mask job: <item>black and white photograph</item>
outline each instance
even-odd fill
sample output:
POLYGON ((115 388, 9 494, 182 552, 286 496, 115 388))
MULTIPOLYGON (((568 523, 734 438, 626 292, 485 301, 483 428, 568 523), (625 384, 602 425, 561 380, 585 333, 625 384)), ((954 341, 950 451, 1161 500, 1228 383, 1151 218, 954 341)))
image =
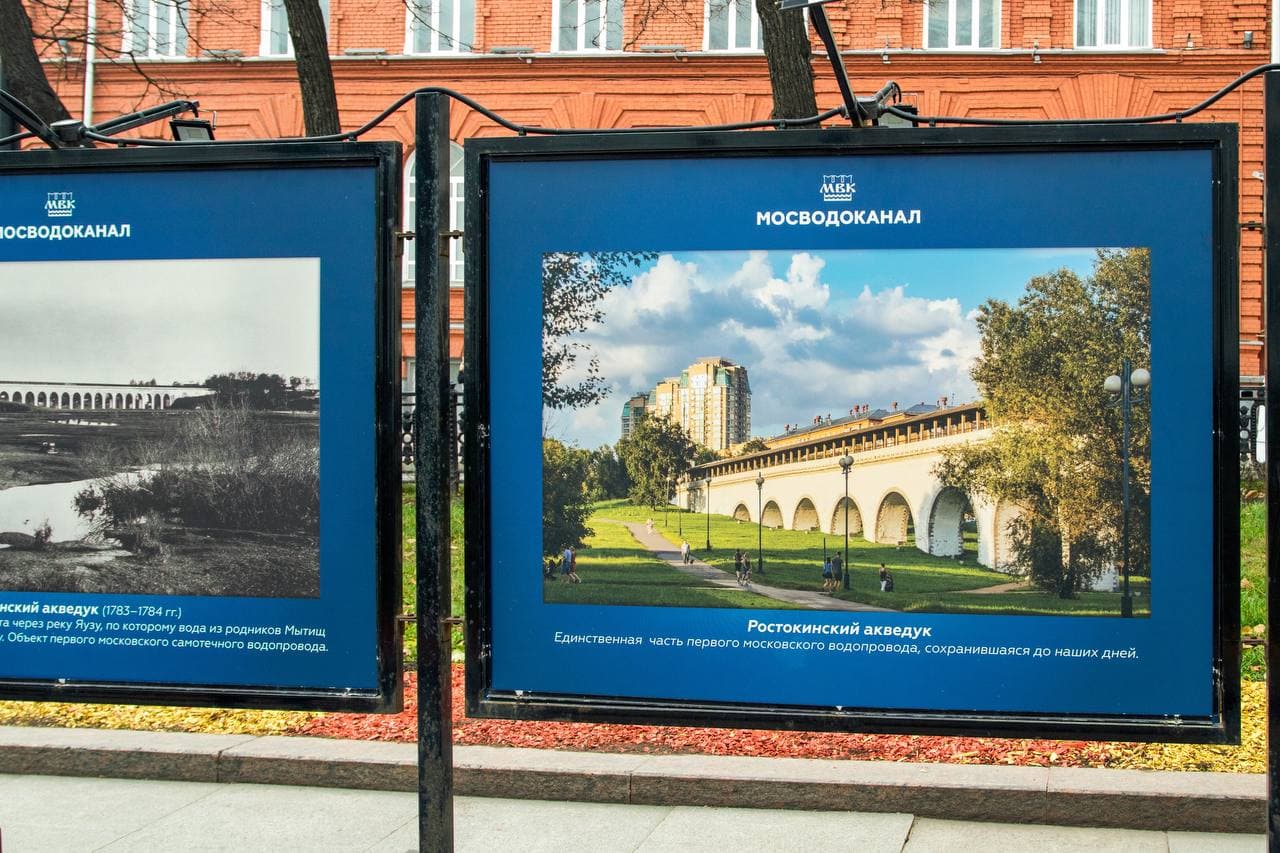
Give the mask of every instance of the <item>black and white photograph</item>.
POLYGON ((0 263, 0 506, 0 590, 11 591, 301 598, 319 597, 320 447, 319 260, 312 258, 0 263))

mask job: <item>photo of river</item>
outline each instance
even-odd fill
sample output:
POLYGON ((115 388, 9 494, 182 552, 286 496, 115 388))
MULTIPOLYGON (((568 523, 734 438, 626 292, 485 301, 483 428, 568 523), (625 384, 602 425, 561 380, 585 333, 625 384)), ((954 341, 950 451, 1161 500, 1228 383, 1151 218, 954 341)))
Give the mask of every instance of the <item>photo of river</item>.
POLYGON ((0 264, 0 306, 8 320, 0 346, 0 590, 263 597, 317 597, 319 593, 319 265, 316 259, 213 260, 14 263, 0 264))

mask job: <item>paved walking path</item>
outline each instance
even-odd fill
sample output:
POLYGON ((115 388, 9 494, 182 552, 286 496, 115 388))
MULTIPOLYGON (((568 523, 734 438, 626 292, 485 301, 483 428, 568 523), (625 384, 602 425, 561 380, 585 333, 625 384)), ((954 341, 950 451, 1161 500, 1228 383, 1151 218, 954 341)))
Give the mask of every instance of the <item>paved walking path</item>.
POLYGON ((696 559, 690 564, 683 564, 678 548, 656 531, 650 533, 645 524, 634 522, 622 522, 606 518, 600 520, 624 524, 638 542, 660 559, 679 571, 717 586, 728 588, 744 588, 756 594, 815 610, 873 612, 896 612, 891 609, 836 598, 817 591, 798 590, 769 586, 753 580, 747 587, 741 587, 734 575, 696 559))
POLYGON ((1025 580, 1020 580, 981 588, 962 590, 955 591, 967 594, 997 594, 1015 591, 1028 590, 1031 588, 1029 582, 1025 580))
MULTIPOLYGON (((968 853, 973 850, 1109 853, 1261 853, 1266 849, 1263 835, 987 823, 919 817, 912 814, 616 804, 460 797, 453 804, 455 851, 546 851, 552 853, 667 853, 722 850, 887 853, 968 853)), ((9 853, 32 851, 237 851, 413 851, 418 845, 417 797, 414 793, 230 783, 74 778, 33 775, 0 775, 0 838, 9 853)))

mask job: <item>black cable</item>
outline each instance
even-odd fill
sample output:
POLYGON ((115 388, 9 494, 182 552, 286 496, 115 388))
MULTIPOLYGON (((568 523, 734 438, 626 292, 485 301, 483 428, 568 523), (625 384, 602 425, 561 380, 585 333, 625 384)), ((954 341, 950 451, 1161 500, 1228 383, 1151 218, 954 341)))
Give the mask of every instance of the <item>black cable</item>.
POLYGON ((884 106, 884 112, 919 124, 956 124, 990 126, 1067 125, 1101 125, 1154 123, 1168 121, 1179 122, 1206 109, 1253 78, 1267 72, 1280 70, 1280 64, 1265 64, 1256 67, 1238 77, 1205 100, 1185 110, 1148 116, 1071 119, 1010 119, 915 115, 891 106, 884 106))
POLYGON ((6 146, 22 140, 35 137, 34 133, 30 131, 25 131, 1 138, 0 139, 0 149, 6 146))
MULTIPOLYGON (((30 135, 38 137, 50 147, 56 149, 63 147, 56 134, 40 117, 35 111, 7 91, 0 89, 0 109, 10 115, 21 125, 30 131, 30 135)), ((7 140, 14 137, 6 137, 7 140)))
MULTIPOLYGON (((731 131, 812 126, 836 117, 849 117, 845 106, 830 109, 811 117, 795 119, 768 119, 719 125, 646 127, 595 129, 583 128, 553 128, 518 124, 507 119, 468 96, 447 87, 429 86, 409 91, 360 127, 350 131, 327 135, 281 139, 245 139, 212 141, 204 143, 113 137, 86 127, 84 137, 93 141, 120 146, 130 145, 150 147, 184 146, 193 144, 220 145, 354 141, 378 126, 420 94, 443 94, 467 106, 499 125, 520 135, 564 136, 590 134, 663 133, 697 131, 731 131)), ((1139 124, 1182 120, 1203 111, 1253 78, 1270 71, 1280 70, 1280 64, 1263 64, 1241 75, 1205 100, 1185 110, 1147 116, 1080 119, 1010 119, 951 116, 920 116, 887 104, 881 107, 881 112, 919 124, 955 124, 985 126, 1082 125, 1139 124)), ((53 147, 60 147, 32 127, 33 132, 14 135, 0 140, 1 144, 38 135, 53 147)), ((891 81, 876 94, 876 100, 893 95, 900 97, 898 86, 891 81)), ((12 97, 0 90, 0 95, 12 97)), ((113 122, 104 122, 108 128, 113 122)))
MULTIPOLYGON (((731 124, 669 127, 644 127, 599 129, 577 128, 551 128, 518 124, 507 119, 468 96, 450 88, 431 86, 413 90, 402 96, 359 128, 338 134, 282 139, 241 140, 222 140, 200 144, 223 145, 271 143, 328 142, 354 141, 382 123, 420 94, 443 94, 469 107, 499 125, 520 135, 566 135, 656 132, 717 131, 733 131, 766 128, 782 128, 808 126, 846 115, 844 107, 836 107, 813 116, 795 119, 767 119, 731 124)), ((198 144, 189 142, 109 137, 86 128, 85 137, 92 140, 117 145, 127 144, 151 147, 161 147, 198 144)))

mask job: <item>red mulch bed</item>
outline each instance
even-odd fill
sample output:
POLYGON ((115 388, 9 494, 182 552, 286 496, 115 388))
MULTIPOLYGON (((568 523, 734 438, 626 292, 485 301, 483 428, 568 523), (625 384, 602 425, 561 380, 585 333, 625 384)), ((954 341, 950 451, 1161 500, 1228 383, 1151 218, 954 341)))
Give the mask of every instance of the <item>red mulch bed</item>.
MULTIPOLYGON (((724 755, 1043 766, 1104 766, 1107 746, 1097 742, 926 736, 841 734, 732 729, 465 719, 463 715, 463 668, 453 667, 453 715, 454 743, 462 744, 631 753, 724 755)), ((327 714, 313 720, 295 733, 330 738, 416 742, 416 676, 406 673, 405 710, 397 715, 327 714)))

